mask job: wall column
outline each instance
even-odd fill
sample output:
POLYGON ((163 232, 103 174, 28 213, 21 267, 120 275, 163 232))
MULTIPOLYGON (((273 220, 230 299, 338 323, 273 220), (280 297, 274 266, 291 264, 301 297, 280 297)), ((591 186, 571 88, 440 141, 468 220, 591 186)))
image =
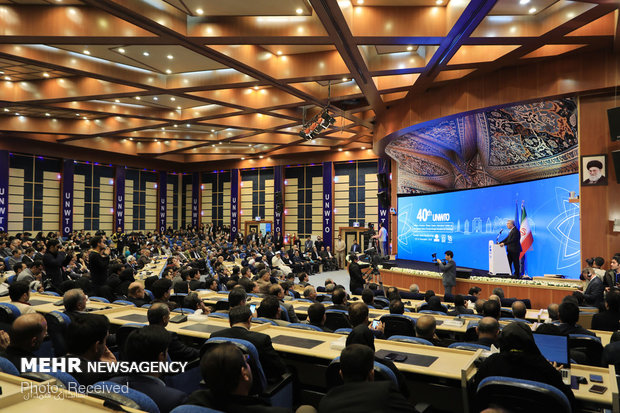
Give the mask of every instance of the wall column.
POLYGON ((334 177, 334 169, 333 162, 323 162, 323 213, 322 217, 323 221, 323 242, 325 247, 332 247, 333 233, 333 213, 334 205, 333 201, 334 185, 333 179, 334 177))

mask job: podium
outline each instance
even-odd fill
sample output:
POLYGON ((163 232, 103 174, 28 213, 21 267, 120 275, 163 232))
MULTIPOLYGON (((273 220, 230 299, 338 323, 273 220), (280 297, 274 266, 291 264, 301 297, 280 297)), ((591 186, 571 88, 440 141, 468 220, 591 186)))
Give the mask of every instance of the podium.
POLYGON ((507 255, 504 247, 502 247, 498 244, 491 240, 489 242, 489 274, 512 274, 508 261, 507 255))

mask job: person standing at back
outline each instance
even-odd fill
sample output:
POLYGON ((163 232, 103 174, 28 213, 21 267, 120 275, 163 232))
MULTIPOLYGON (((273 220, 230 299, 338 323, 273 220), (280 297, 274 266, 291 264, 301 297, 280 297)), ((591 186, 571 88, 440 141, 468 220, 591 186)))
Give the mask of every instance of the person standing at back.
POLYGON ((88 267, 90 271, 90 276, 95 294, 100 295, 103 293, 105 295, 109 295, 102 291, 106 281, 108 273, 108 268, 110 260, 109 253, 110 255, 110 249, 106 246, 102 236, 96 236, 91 239, 90 243, 91 249, 89 253, 89 258, 88 267))
POLYGON ((453 252, 449 250, 445 252, 445 265, 441 260, 437 258, 436 262, 439 266, 440 271, 442 271, 442 283, 444 287, 444 295, 452 295, 452 289, 456 284, 456 265, 453 259, 453 252))

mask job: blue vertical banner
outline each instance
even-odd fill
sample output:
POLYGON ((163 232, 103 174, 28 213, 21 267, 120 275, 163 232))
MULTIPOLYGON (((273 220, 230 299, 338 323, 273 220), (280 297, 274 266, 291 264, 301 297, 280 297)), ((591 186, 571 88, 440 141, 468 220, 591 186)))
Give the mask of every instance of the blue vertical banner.
POLYGON ((334 171, 333 162, 324 162, 323 165, 323 214, 322 218, 323 222, 323 242, 325 247, 332 247, 333 229, 333 210, 334 206, 333 199, 334 185, 333 181, 334 175, 334 171))
POLYGON ((192 175, 192 227, 197 229, 200 224, 200 189, 200 173, 195 171, 192 175))
MULTIPOLYGON (((378 159, 378 174, 384 173, 387 178, 387 187, 382 187, 379 179, 378 186, 378 192, 386 191, 388 201, 391 200, 390 185, 391 184, 390 177, 390 159, 383 157, 378 159)), ((390 250, 389 246, 390 242, 390 223, 389 206, 382 206, 380 201, 378 204, 378 219, 379 223, 381 223, 388 233, 388 251, 390 250)), ((377 232, 379 229, 377 227, 377 232)))
POLYGON ((239 209, 240 201, 239 203, 240 191, 240 182, 241 182, 239 169, 231 169, 231 174, 230 178, 231 186, 230 228, 230 233, 231 241, 237 237, 239 228, 239 209))
POLYGON ((61 216, 61 229, 62 237, 69 237, 73 231, 73 214, 74 192, 74 161, 72 160, 64 159, 62 169, 62 183, 61 216))
POLYGON ((114 189, 115 201, 115 232, 119 227, 122 233, 125 229, 125 182, 126 172, 125 168, 121 166, 116 166, 115 171, 114 189))
POLYGON ((159 176, 159 181, 158 188, 159 192, 158 215, 158 228, 159 232, 163 233, 166 229, 167 209, 167 172, 163 171, 160 171, 159 176))
POLYGON ((280 165, 274 167, 274 219, 273 232, 274 237, 277 233, 283 234, 284 220, 284 178, 284 166, 280 165))
POLYGON ((0 232, 4 232, 8 231, 8 209, 9 201, 8 197, 9 183, 9 152, 6 150, 0 150, 0 232))

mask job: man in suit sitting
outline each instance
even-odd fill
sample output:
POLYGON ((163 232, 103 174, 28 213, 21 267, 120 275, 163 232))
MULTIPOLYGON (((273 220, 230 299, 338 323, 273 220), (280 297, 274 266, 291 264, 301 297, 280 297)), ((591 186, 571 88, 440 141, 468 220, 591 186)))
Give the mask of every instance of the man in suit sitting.
POLYGON ((494 318, 490 317, 483 317, 476 328, 476 331, 479 339, 473 343, 487 346, 496 345, 500 330, 500 326, 498 321, 494 318))
MULTIPOLYGON (((199 350, 195 348, 188 346, 181 341, 176 333, 170 333, 170 339, 167 348, 171 360, 176 361, 190 361, 199 358, 199 350)), ((155 303, 148 309, 147 316, 149 325, 159 326, 165 329, 169 322, 170 318, 170 311, 167 305, 163 303, 155 303)))
POLYGON ((449 340, 443 340, 439 338, 436 334, 436 320, 434 316, 425 314, 417 319, 415 329, 417 337, 425 339, 432 343, 433 345, 438 346, 446 347, 453 342, 449 340))
POLYGON ((328 309, 333 309, 348 310, 349 306, 347 300, 347 294, 344 288, 336 288, 332 294, 332 299, 333 305, 329 306, 328 309))
POLYGON ((595 275, 594 271, 589 271, 586 276, 586 279, 590 281, 583 295, 587 304, 602 309, 604 304, 604 286, 603 282, 599 277, 595 275))
POLYGON ((9 342, 8 346, 0 355, 11 361, 17 369, 21 371, 21 360, 37 358, 34 352, 38 350, 43 342, 47 332, 47 324, 43 316, 37 313, 31 313, 22 315, 15 319, 9 330, 9 342))
POLYGON ((325 324, 326 319, 325 306, 321 303, 315 303, 310 305, 307 311, 309 323, 311 325, 317 326, 326 332, 332 332, 332 330, 326 327, 325 324))
POLYGON ((605 298, 605 303, 606 311, 595 314, 592 321, 592 329, 596 330, 615 331, 620 330, 620 293, 616 291, 609 291, 605 298))
POLYGON ((465 305, 465 301, 463 296, 459 294, 458 294, 454 296, 454 302, 455 308, 447 313, 449 315, 453 316, 457 316, 463 314, 474 314, 474 310, 468 309, 465 305))
POLYGON ((271 320, 280 326, 287 326, 291 323, 282 319, 282 311, 279 300, 273 296, 266 296, 261 302, 257 310, 257 315, 262 318, 266 318, 271 320))
POLYGON ((574 302, 566 301, 559 305, 559 315, 561 323, 559 326, 560 331, 563 335, 574 334, 584 334, 594 336, 596 335, 592 332, 587 330, 577 324, 579 317, 579 307, 574 302))
POLYGON ((514 318, 520 319, 524 319, 526 318, 527 310, 526 305, 521 301, 516 300, 518 301, 513 302, 511 306, 512 311, 514 318))
POLYGON ((186 403, 190 404, 205 407, 224 412, 271 413, 281 413, 290 412, 290 409, 269 406, 267 402, 257 397, 248 396, 253 384, 252 372, 246 357, 237 346, 231 343, 224 343, 215 347, 203 356, 200 366, 202 376, 208 390, 201 389, 192 393, 186 403))
POLYGON ((379 381, 374 381, 374 352, 367 346, 359 344, 353 344, 348 346, 342 351, 340 359, 340 374, 345 384, 332 389, 324 396, 319 405, 319 413, 344 412, 359 412, 363 411, 374 412, 413 412, 414 408, 397 389, 395 385, 391 380, 379 381))
POLYGON ((138 307, 142 307, 142 305, 149 303, 151 301, 149 296, 145 294, 145 290, 143 285, 140 281, 135 281, 128 286, 128 293, 127 300, 132 302, 138 307))
POLYGON ((237 338, 249 341, 255 346, 259 354, 260 361, 268 381, 276 383, 287 370, 286 366, 274 349, 272 345, 271 338, 267 335, 262 333, 250 331, 252 314, 250 310, 247 306, 238 306, 230 309, 229 318, 230 328, 224 329, 213 333, 211 337, 237 338))
MULTIPOLYGON (((136 330, 130 333, 125 343, 125 354, 129 362, 165 362, 168 347, 171 340, 171 334, 161 326, 151 325, 136 330)), ((142 392, 153 400, 157 405, 161 413, 168 413, 174 408, 184 403, 188 397, 185 392, 166 386, 162 379, 162 373, 152 372, 150 373, 138 373, 127 376, 115 377, 113 381, 127 386, 132 389, 142 392)), ((167 310, 167 306, 160 304, 158 305, 167 310)))

